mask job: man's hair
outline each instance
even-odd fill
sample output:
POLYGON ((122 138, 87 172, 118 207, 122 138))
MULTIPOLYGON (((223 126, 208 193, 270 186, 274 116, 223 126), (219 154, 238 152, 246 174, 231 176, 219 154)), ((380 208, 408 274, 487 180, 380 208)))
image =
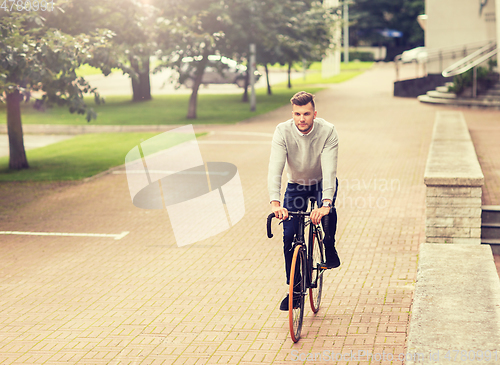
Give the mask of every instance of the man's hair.
POLYGON ((304 91, 299 91, 301 92, 298 92, 292 97, 290 101, 292 105, 296 105, 301 106, 307 105, 310 102, 312 104, 313 108, 315 108, 314 97, 316 97, 312 94, 304 91))

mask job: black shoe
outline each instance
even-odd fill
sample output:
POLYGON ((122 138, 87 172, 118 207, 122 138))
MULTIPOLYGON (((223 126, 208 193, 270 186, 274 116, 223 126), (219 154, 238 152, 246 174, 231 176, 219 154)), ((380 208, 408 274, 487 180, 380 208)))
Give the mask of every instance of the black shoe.
MULTIPOLYGON (((285 298, 282 301, 280 305, 280 310, 283 311, 288 311, 289 309, 289 295, 287 294, 285 298)), ((300 300, 298 296, 294 296, 294 308, 298 307, 299 303, 300 303, 299 300, 300 300)))
POLYGON ((282 301, 280 305, 280 310, 283 311, 288 311, 289 307, 289 295, 286 295, 286 296, 282 301))
POLYGON ((326 254, 327 258, 326 262, 321 263, 320 266, 321 269, 331 269, 339 267, 341 263, 339 257, 335 248, 333 248, 333 251, 328 250, 326 254))

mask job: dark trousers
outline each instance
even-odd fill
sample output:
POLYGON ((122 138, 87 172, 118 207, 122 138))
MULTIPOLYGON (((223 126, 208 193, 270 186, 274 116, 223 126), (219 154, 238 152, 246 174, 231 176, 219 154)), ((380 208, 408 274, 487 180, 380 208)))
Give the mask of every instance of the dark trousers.
MULTIPOLYGON (((308 208, 309 197, 315 198, 318 206, 322 206, 322 183, 317 183, 319 184, 307 186, 294 183, 288 183, 285 193, 283 206, 289 211, 306 211, 308 208)), ((283 223, 283 234, 285 265, 287 284, 289 284, 290 277, 291 263, 293 258, 292 243, 295 235, 298 229, 298 219, 291 218, 283 223)), ((333 206, 329 214, 329 228, 330 238, 328 241, 324 240, 325 249, 327 257, 334 250, 337 221, 337 216, 334 204, 337 196, 338 184, 338 179, 335 185, 337 185, 332 204, 333 206)), ((307 236, 305 232, 305 238, 307 241, 307 236)))

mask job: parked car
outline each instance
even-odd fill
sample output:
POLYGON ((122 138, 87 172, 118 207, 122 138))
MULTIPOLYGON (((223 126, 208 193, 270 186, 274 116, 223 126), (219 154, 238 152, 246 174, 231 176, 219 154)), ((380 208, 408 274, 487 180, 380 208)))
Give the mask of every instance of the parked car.
MULTIPOLYGON (((205 69, 202 80, 202 84, 235 84, 239 87, 243 88, 245 84, 245 75, 247 68, 246 66, 239 64, 235 61, 226 57, 223 57, 215 55, 208 56, 208 63, 205 69)), ((192 88, 194 81, 194 69, 189 67, 194 60, 192 57, 187 57, 182 60, 183 64, 183 72, 189 72, 189 74, 184 80, 182 84, 189 88, 192 88)), ((254 72, 256 82, 262 76, 256 69, 254 72)))
POLYGON ((428 56, 427 51, 425 47, 417 47, 412 49, 405 51, 401 54, 401 61, 404 63, 419 62, 417 63, 425 62, 428 56))

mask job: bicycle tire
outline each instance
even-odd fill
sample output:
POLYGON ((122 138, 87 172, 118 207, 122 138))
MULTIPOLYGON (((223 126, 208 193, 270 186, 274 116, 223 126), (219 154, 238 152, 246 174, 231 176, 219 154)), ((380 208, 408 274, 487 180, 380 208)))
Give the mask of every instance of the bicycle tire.
POLYGON ((302 245, 298 245, 294 251, 290 274, 289 297, 289 322, 291 339, 295 343, 299 341, 300 337, 303 320, 304 310, 304 298, 306 286, 305 287, 306 275, 306 264, 304 254, 304 250, 302 245))
POLYGON ((308 248, 309 252, 308 256, 309 260, 308 270, 309 268, 309 298, 311 309, 314 313, 318 312, 320 307, 323 282, 323 271, 320 267, 320 265, 324 260, 325 256, 323 243, 320 232, 318 238, 317 234, 319 232, 313 232, 313 229, 311 228, 308 248))

